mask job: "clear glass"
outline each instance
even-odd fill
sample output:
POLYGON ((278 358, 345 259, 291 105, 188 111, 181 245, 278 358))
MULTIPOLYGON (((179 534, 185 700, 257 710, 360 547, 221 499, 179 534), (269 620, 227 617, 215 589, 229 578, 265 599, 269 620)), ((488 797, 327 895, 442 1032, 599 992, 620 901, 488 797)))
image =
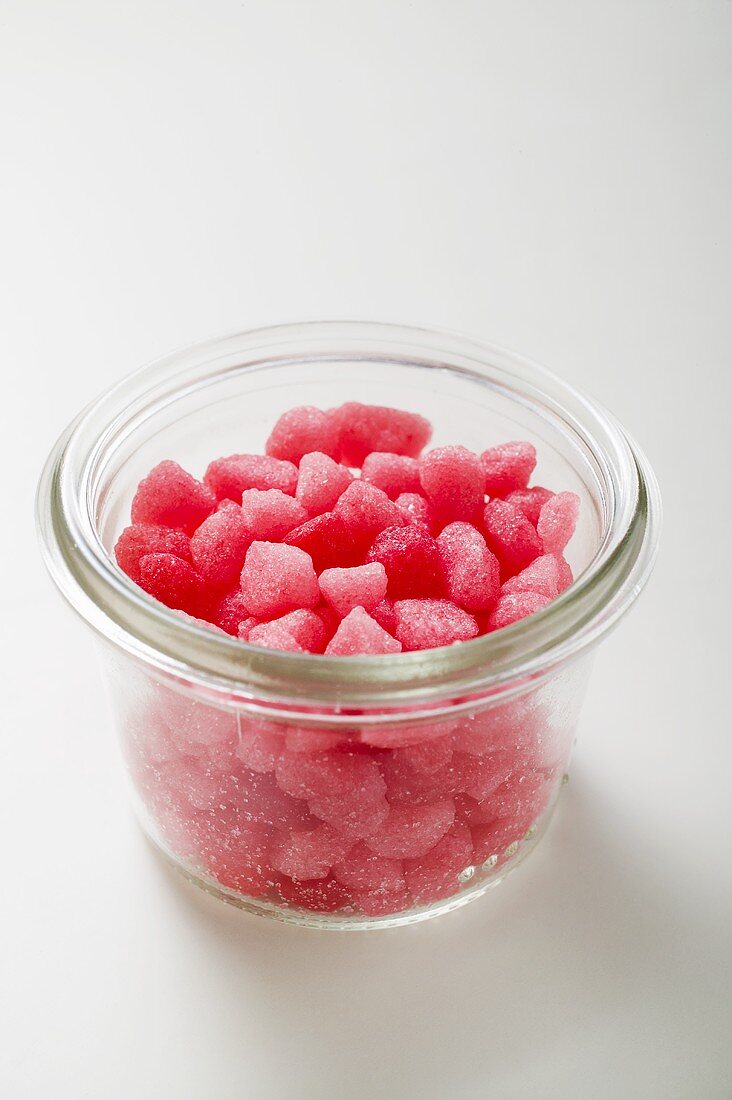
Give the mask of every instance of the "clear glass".
POLYGON ((231 336, 178 353, 135 374, 92 404, 66 432, 51 455, 38 490, 39 527, 47 563, 61 590, 101 637, 123 750, 143 827, 166 856, 193 881, 244 908, 296 923, 341 928, 386 926, 419 920, 461 905, 496 883, 534 847, 547 825, 566 772, 594 645, 631 604, 651 571, 661 515, 657 487, 645 459, 610 415, 550 374, 511 354, 448 334, 367 323, 290 325, 231 336), (150 599, 118 570, 110 554, 139 479, 159 460, 171 457, 198 475, 215 455, 262 450, 269 426, 283 410, 299 403, 330 407, 349 400, 393 405, 421 412, 435 425, 434 444, 460 443, 478 451, 501 439, 526 438, 538 447, 537 483, 578 492, 582 505, 578 529, 567 552, 576 582, 545 610, 511 627, 462 645, 393 657, 335 658, 265 651, 198 626, 150 599))

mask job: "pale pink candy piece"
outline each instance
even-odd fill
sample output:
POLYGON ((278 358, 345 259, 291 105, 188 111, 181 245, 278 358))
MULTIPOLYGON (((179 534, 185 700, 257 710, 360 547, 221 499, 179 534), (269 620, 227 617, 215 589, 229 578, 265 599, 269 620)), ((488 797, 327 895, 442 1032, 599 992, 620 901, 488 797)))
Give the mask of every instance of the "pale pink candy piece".
POLYGON ((237 636, 244 641, 248 640, 251 630, 256 626, 261 625, 261 620, 250 616, 239 622, 237 630, 237 636))
POLYGON ((334 505, 353 479, 353 475, 348 468, 334 461, 334 459, 321 452, 313 452, 304 455, 300 462, 296 494, 297 499, 311 517, 331 510, 334 505))
POLYGON ((433 522, 432 510, 429 503, 425 497, 417 493, 402 493, 397 497, 395 502, 397 507, 407 523, 425 527, 429 532, 432 528, 433 522))
POLYGON ((451 446, 433 449, 420 459, 420 481, 425 494, 442 521, 461 520, 471 521, 478 516, 484 503, 484 489, 485 477, 480 457, 461 446, 451 446))
POLYGON ((481 533, 471 524, 464 522, 455 522, 445 527, 436 540, 449 595, 453 602, 469 611, 484 611, 493 607, 498 599, 500 584, 500 567, 497 559, 489 549, 481 533))
POLYGON ((580 503, 579 497, 574 492, 561 492, 554 496, 542 506, 537 526, 537 533, 543 542, 545 551, 561 554, 574 533, 579 513, 580 503))
POLYGON ((250 537, 258 540, 276 542, 280 541, 295 528, 307 520, 308 515, 301 503, 294 498, 276 489, 265 490, 249 489, 242 494, 241 512, 246 525, 251 533, 250 537))
POLYGON ((123 530, 114 548, 115 557, 121 569, 137 584, 140 579, 140 560, 149 553, 170 553, 183 560, 190 561, 190 538, 181 531, 150 524, 132 524, 123 530))
POLYGON ((352 897, 355 908, 367 916, 386 916, 399 913, 409 908, 411 901, 408 889, 404 887, 394 890, 377 889, 370 891, 355 892, 352 897))
POLYGON ((270 855, 270 860, 274 869, 297 880, 323 879, 327 876, 333 864, 341 862, 352 846, 352 841, 346 839, 326 824, 320 824, 313 829, 293 832, 273 845, 270 855))
POLYGON ((368 613, 386 597, 387 577, 383 564, 376 562, 350 568, 333 568, 322 571, 319 580, 320 588, 323 595, 340 616, 344 617, 356 607, 363 607, 368 613))
POLYGON ((403 493, 418 493, 420 489, 419 464, 416 459, 392 453, 374 451, 364 459, 362 470, 362 478, 382 490, 392 499, 396 500, 403 493))
POLYGON ((231 793, 235 796, 238 809, 245 819, 273 826, 278 829, 285 830, 308 828, 315 824, 305 801, 291 797, 281 789, 271 773, 264 774, 242 767, 237 776, 236 789, 231 793))
POLYGON ((537 525, 541 509, 546 502, 554 495, 550 490, 539 486, 514 490, 505 497, 506 502, 519 509, 534 527, 537 525))
POLYGON ((423 857, 405 861, 405 877, 410 891, 415 902, 423 904, 450 896, 459 891, 461 884, 457 876, 473 863, 473 844, 470 830, 465 825, 457 824, 423 857))
POLYGON ((449 735, 455 727, 455 723, 451 720, 441 719, 441 720, 410 724, 363 726, 361 730, 361 738, 364 743, 381 748, 399 748, 426 744, 449 735))
POLYGON ((558 557, 554 554, 544 554, 536 559, 525 569, 508 580, 501 588, 501 596, 522 592, 534 592, 553 600, 562 591, 572 583, 572 576, 571 569, 563 558, 558 557))
POLYGON ((485 473, 485 492, 491 497, 504 497, 512 491, 525 488, 536 465, 537 458, 534 446, 526 441, 514 441, 499 445, 482 453, 481 460, 485 473))
POLYGON ((432 775, 446 768, 451 763, 453 752, 452 736, 448 733, 436 739, 425 741, 414 745, 394 750, 394 754, 416 773, 427 775, 432 775))
POLYGON ((252 771, 263 774, 273 772, 283 746, 282 728, 264 719, 243 717, 239 720, 239 739, 236 749, 236 756, 252 771))
POLYGON ((425 855, 453 825, 456 807, 451 799, 445 799, 428 805, 392 805, 385 821, 377 831, 365 838, 366 846, 377 855, 389 858, 418 858, 425 855))
POLYGON ((294 407, 282 414, 275 424, 265 446, 266 454, 281 460, 287 460, 297 465, 306 454, 320 452, 335 458, 339 450, 338 435, 338 428, 333 419, 317 408, 309 406, 294 407))
POLYGON ((364 554, 379 533, 389 527, 400 526, 405 522, 401 512, 383 491, 363 480, 354 480, 346 489, 337 502, 333 513, 345 523, 346 529, 343 535, 353 547, 364 554))
POLYGON ((347 736, 336 731, 327 730, 322 728, 313 728, 288 726, 285 737, 285 748, 290 752, 306 753, 325 752, 336 748, 348 740, 347 736))
POLYGON ((297 468, 293 463, 279 460, 266 455, 235 454, 217 459, 210 463, 204 476, 205 483, 212 490, 219 501, 228 499, 240 504, 243 491, 251 489, 267 490, 278 489, 291 495, 295 493, 298 474, 297 468))
POLYGON ((285 751, 277 762, 276 775, 280 787, 294 797, 307 798, 312 813, 345 835, 357 839, 377 829, 388 813, 388 805, 385 798, 385 783, 377 763, 366 755, 343 752, 302 753, 285 751))
POLYGON ((381 655, 401 652, 401 643, 392 637, 361 607, 356 607, 344 618, 325 650, 325 655, 330 656, 381 655))
POLYGON ((522 761, 515 751, 506 750, 483 756, 455 753, 452 760, 453 766, 459 774, 459 786, 461 791, 469 795, 478 802, 482 802, 496 792, 522 765, 522 761))
POLYGON ((238 737, 237 723, 235 714, 228 710, 208 705, 186 695, 160 689, 159 708, 163 721, 169 732, 171 741, 182 753, 199 756, 213 745, 220 744, 235 745, 238 737))
POLYGON ((247 638, 250 644, 259 646, 263 648, 299 653, 307 652, 279 620, 260 624, 250 629, 247 638))
POLYGON ((385 757, 382 763, 383 773, 387 786, 387 793, 390 804, 407 803, 411 805, 425 805, 452 797, 460 791, 461 777, 454 767, 451 760, 442 767, 430 773, 415 768, 400 754, 394 751, 385 757))
POLYGON ((488 626, 491 631, 507 627, 541 610, 551 602, 551 598, 532 591, 521 591, 501 596, 496 607, 489 617, 488 626))
POLYGON ((309 800, 308 804, 310 812, 318 818, 330 824, 339 832, 355 841, 369 835, 379 828, 388 815, 389 807, 385 797, 372 798, 368 792, 357 791, 347 800, 332 794, 309 800))
POLYGON ((256 541, 249 547, 241 575, 241 588, 244 599, 252 614, 264 618, 280 615, 299 608, 311 608, 317 605, 320 595, 317 577, 310 556, 298 548, 290 545, 256 541))
POLYGON ((401 861, 397 859, 380 857, 370 850, 362 841, 352 848, 344 860, 333 867, 334 877, 348 888, 359 891, 383 890, 389 892, 403 889, 405 884, 401 861))
POLYGON ((396 636, 405 650, 419 650, 449 645, 457 641, 465 641, 475 637, 478 633, 478 623, 469 613, 450 601, 434 599, 414 599, 395 602, 394 607, 397 620, 396 636))

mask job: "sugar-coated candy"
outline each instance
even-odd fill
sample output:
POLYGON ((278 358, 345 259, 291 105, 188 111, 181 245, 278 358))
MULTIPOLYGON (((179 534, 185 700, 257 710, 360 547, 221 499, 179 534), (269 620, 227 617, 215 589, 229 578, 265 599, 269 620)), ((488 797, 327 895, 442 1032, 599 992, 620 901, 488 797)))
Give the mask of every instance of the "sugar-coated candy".
POLYGON ((136 583, 140 582, 140 561, 143 556, 152 553, 170 553, 183 560, 190 561, 190 538, 181 531, 157 525, 137 523, 126 527, 119 536, 114 549, 116 560, 122 571, 136 583))
POLYGON ((348 752, 299 753, 285 751, 277 762, 275 774, 281 789, 294 798, 306 798, 312 814, 331 825, 345 836, 360 839, 376 830, 386 818, 389 808, 385 796, 386 786, 376 761, 366 756, 348 752))
POLYGON ((485 492, 491 497, 504 497, 512 491, 526 488, 537 461, 536 451, 533 445, 524 441, 511 441, 486 450, 480 456, 485 476, 485 492))
POLYGON ((247 631, 246 640, 251 644, 265 648, 301 653, 307 652, 304 648, 286 628, 281 619, 258 624, 247 631))
POLYGON ((366 456, 373 452, 387 452, 417 458, 430 438, 432 431, 429 421, 417 414, 386 407, 349 402, 330 412, 331 419, 338 429, 341 461, 349 466, 361 467, 366 456))
POLYGON ((318 515, 331 509, 353 479, 353 475, 349 469, 322 452, 312 452, 304 455, 300 460, 296 493, 297 499, 310 516, 318 515))
POLYGON ((396 628, 396 617, 392 600, 385 598, 370 610, 369 614, 384 630, 393 635, 396 628))
POLYGON ((278 489, 291 495, 295 494, 298 477, 298 469, 293 463, 277 459, 268 455, 234 454, 211 461, 205 473, 204 482, 216 496, 217 500, 230 499, 235 503, 241 503, 242 492, 251 489, 267 490, 278 489))
POLYGON ((346 656, 392 654, 401 652, 402 644, 389 634, 361 607, 355 607, 341 622, 325 650, 325 656, 346 656))
POLYGON ((476 636, 478 632, 478 625, 475 619, 466 611, 450 601, 435 599, 410 599, 395 602, 394 606, 397 623, 395 631, 395 635, 405 650, 419 650, 448 645, 458 641, 466 641, 476 636))
POLYGON ((420 493, 419 464, 417 460, 407 456, 383 452, 372 452, 364 459, 361 477, 383 491, 394 501, 402 494, 420 493))
POLYGON ((252 534, 253 538, 259 541, 274 542, 280 541, 295 528, 307 520, 308 516, 304 507, 294 498, 277 489, 263 490, 252 489, 244 491, 242 495, 241 512, 245 522, 252 534))
POLYGON ((532 525, 518 508, 502 500, 495 499, 488 502, 484 511, 484 534, 487 545, 499 561, 502 581, 509 578, 527 567, 544 549, 542 541, 532 525))
POLYGON ((239 624, 250 617, 250 610, 245 601, 239 583, 236 587, 225 594, 219 601, 214 603, 209 612, 213 622, 227 633, 233 636, 237 636, 239 632, 239 624))
POLYGON ((534 592, 553 600, 572 583, 571 569, 565 560, 555 554, 542 554, 523 570, 508 580, 501 588, 501 596, 522 592, 534 592))
POLYGON ((404 868, 406 881, 413 899, 417 904, 425 904, 451 895, 456 892, 459 885, 458 874, 467 867, 473 865, 473 843, 470 830, 464 825, 456 823, 446 834, 424 857, 404 861, 404 868))
POLYGON ((296 880, 324 879, 328 874, 333 864, 341 862, 353 846, 353 841, 343 836, 326 823, 321 823, 311 829, 293 831, 287 837, 275 842, 271 850, 270 861, 275 870, 296 880))
POLYGON ((284 539, 284 543, 299 547, 310 556, 317 571, 320 572, 331 567, 344 567, 361 564, 363 556, 359 547, 349 539, 348 527, 343 517, 335 512, 326 512, 307 521, 291 531, 284 539))
MULTIPOLYGON (((314 653, 322 652, 328 639, 328 628, 325 626, 322 613, 306 609, 299 609, 288 613, 275 620, 270 621, 267 625, 278 625, 286 630, 304 650, 314 653)), ((256 641, 250 633, 249 640, 256 641)))
POLYGON ((204 520, 192 536, 190 542, 190 554, 194 565, 206 583, 216 588, 229 587, 235 582, 241 571, 247 550, 252 541, 253 537, 240 509, 236 506, 215 512, 204 520))
POLYGON ((377 855, 396 859, 417 858, 425 855, 453 825, 455 814, 455 805, 449 798, 424 805, 392 805, 385 820, 375 832, 365 838, 365 845, 377 855))
POLYGON ((423 529, 413 525, 387 528, 377 535, 367 556, 369 561, 382 563, 388 579, 387 593, 391 600, 416 598, 437 597, 444 594, 445 588, 441 558, 435 540, 423 529))
POLYGON ((471 524, 458 521, 445 527, 436 540, 438 551, 441 559, 447 592, 453 602, 469 611, 484 611, 493 607, 498 597, 500 585, 500 567, 495 555, 489 550, 481 533, 471 524))
POLYGON ((442 523, 458 520, 471 521, 478 516, 484 503, 484 473, 479 456, 461 446, 449 446, 434 449, 423 456, 420 462, 420 480, 424 492, 442 523))
POLYGON ((349 568, 332 568, 323 571, 319 578, 320 589, 323 595, 340 617, 344 617, 358 605, 369 612, 385 598, 387 587, 387 576, 383 565, 379 561, 363 565, 349 568))
POLYGON ((334 510, 346 525, 345 536, 358 554, 363 555, 379 533, 389 527, 401 526, 404 522, 401 512, 382 490, 362 480, 355 480, 347 488, 338 500, 334 510))
POLYGON ((550 490, 539 486, 514 490, 506 495, 505 500, 519 509, 534 527, 536 528, 542 506, 554 495, 550 490))
POLYGON ((317 578, 312 561, 308 554, 296 547, 283 544, 254 541, 248 550, 241 576, 241 588, 244 599, 253 614, 265 618, 277 616, 299 608, 311 608, 316 606, 320 596, 317 578))
POLYGON ((350 912, 352 898, 348 890, 332 876, 317 880, 302 881, 284 876, 277 881, 277 891, 284 905, 308 910, 317 913, 332 913, 338 911, 350 912))
POLYGON ((407 523, 421 526, 431 531, 434 524, 434 519, 430 505, 426 498, 418 493, 401 493, 394 502, 407 523))
POLYGON ((408 908, 411 901, 409 892, 406 886, 392 890, 388 890, 384 888, 379 888, 369 891, 354 892, 352 896, 354 905, 361 913, 367 916, 386 916, 400 913, 408 908))
POLYGON ((387 858, 377 855, 362 841, 353 846, 344 859, 333 867, 333 875, 341 883, 352 890, 369 892, 380 890, 389 892, 404 890, 405 884, 401 860, 393 858, 387 858))
POLYGON ((537 531, 547 552, 562 553, 574 532, 579 514, 580 504, 579 496, 572 492, 562 492, 553 496, 542 507, 537 525, 537 531))
POLYGON ((214 511, 216 504, 215 497, 209 488, 197 480, 177 463, 169 460, 164 460, 157 465, 139 484, 131 505, 131 517, 133 524, 153 524, 178 529, 190 534, 214 511))
POLYGON ((287 460, 297 465, 304 455, 317 451, 333 458, 337 457, 339 446, 339 429, 333 419, 317 408, 309 406, 301 406, 289 410, 280 416, 268 437, 265 448, 266 454, 281 460, 287 460))
POLYGON ((280 728, 271 722, 255 717, 246 717, 239 720, 239 735, 235 751, 238 758, 251 770, 258 773, 270 773, 274 771, 276 762, 283 748, 283 736, 280 728))
POLYGON ((169 553, 155 553, 145 555, 140 559, 139 566, 140 574, 139 585, 148 593, 170 608, 183 610, 195 615, 200 608, 203 592, 202 578, 189 563, 169 553))
POLYGON ((551 598, 534 591, 521 591, 501 596, 488 621, 489 629, 495 630, 507 627, 541 610, 551 602, 551 598))

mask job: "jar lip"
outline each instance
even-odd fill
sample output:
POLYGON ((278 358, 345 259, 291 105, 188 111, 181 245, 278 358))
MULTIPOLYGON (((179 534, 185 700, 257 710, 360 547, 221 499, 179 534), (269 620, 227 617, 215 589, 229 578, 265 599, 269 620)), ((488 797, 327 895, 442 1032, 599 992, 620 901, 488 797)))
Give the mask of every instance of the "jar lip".
POLYGON ((643 588, 655 561, 661 520, 660 494, 653 472, 642 452, 612 416, 597 403, 544 368, 500 347, 442 330, 357 321, 327 321, 279 325, 221 337, 180 350, 134 372, 92 402, 65 431, 50 454, 39 483, 36 508, 40 539, 47 567, 64 596, 97 632, 127 653, 179 679, 267 706, 295 709, 307 716, 309 708, 372 709, 377 699, 380 713, 394 708, 433 708, 456 696, 503 694, 518 682, 534 681, 594 643, 616 623, 643 588), (516 395, 550 402, 583 441, 602 470, 615 497, 597 554, 570 588, 542 610, 504 629, 450 647, 386 656, 333 657, 266 650, 215 632, 150 598, 118 569, 98 538, 92 513, 94 468, 111 435, 149 411, 151 401, 171 401, 198 378, 212 380, 210 368, 235 354, 239 370, 260 369, 292 358, 389 358, 409 348, 411 363, 470 372, 487 364, 516 395))

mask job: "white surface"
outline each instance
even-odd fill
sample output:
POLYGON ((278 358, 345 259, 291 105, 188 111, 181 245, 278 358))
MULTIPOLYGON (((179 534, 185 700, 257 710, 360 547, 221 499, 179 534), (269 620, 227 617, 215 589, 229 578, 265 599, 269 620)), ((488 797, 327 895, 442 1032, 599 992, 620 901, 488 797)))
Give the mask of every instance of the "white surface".
POLYGON ((729 336, 732 163, 732 4, 723 0, 323 2, 40 2, 1 0, 2 218, 0 361, 7 392, 2 432, 4 490, 0 616, 4 686, 2 834, 5 879, 0 1084, 9 1098, 392 1098, 726 1098, 732 1090, 730 974, 732 901, 729 682, 729 336), (656 466, 665 498, 666 524, 658 568, 647 594, 598 655, 572 778, 549 837, 521 870, 483 901, 435 923, 392 933, 341 936, 279 927, 243 915, 196 892, 159 865, 131 820, 90 637, 57 598, 40 565, 30 518, 35 480, 50 443, 85 401, 133 367, 181 344, 224 331, 281 320, 330 316, 374 318, 445 326, 496 341, 541 360, 606 403, 636 435, 656 466))

